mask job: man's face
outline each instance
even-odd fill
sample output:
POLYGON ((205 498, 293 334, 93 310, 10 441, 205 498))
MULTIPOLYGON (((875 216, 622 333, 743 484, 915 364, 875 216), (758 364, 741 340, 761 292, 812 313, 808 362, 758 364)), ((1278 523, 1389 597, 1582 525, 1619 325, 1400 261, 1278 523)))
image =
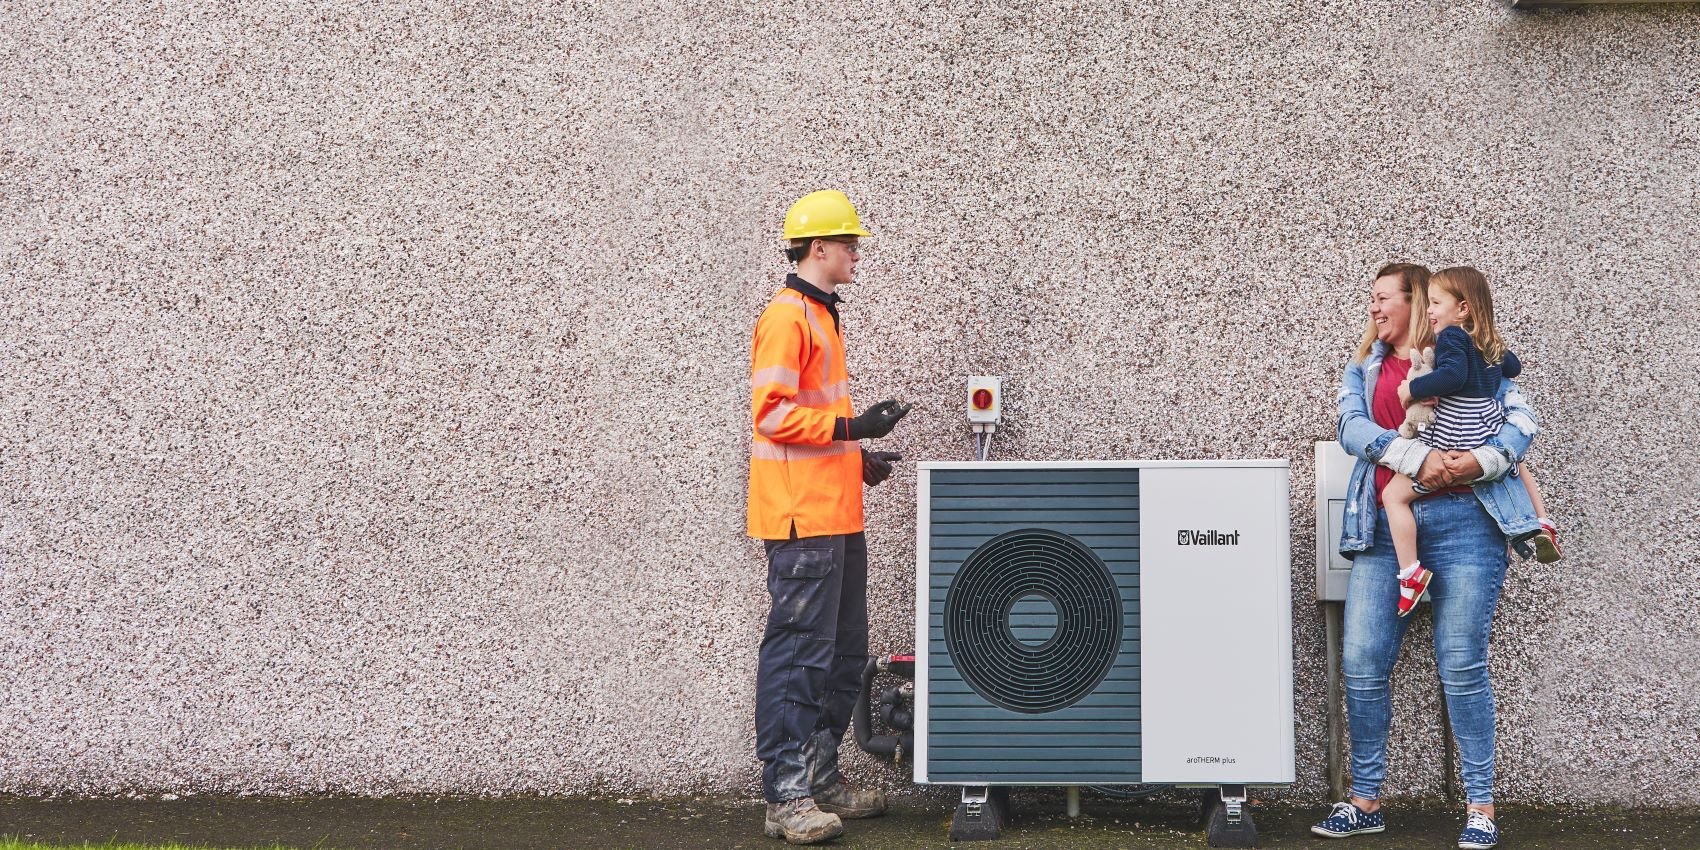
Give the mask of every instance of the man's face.
POLYGON ((813 251, 819 273, 833 286, 840 286, 851 283, 860 257, 859 236, 836 236, 817 239, 814 243, 813 251))

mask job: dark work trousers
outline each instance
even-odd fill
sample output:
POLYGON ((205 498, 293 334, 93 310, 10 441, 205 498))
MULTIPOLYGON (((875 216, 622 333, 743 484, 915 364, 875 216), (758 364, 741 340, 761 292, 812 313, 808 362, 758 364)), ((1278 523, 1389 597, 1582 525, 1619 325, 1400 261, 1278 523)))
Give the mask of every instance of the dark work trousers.
POLYGON ((838 748, 848 728, 868 650, 867 587, 867 553, 864 533, 766 541, 769 565, 767 582, 772 604, 759 654, 756 688, 757 755, 763 764, 763 789, 766 800, 775 803, 812 795, 838 781, 838 748))

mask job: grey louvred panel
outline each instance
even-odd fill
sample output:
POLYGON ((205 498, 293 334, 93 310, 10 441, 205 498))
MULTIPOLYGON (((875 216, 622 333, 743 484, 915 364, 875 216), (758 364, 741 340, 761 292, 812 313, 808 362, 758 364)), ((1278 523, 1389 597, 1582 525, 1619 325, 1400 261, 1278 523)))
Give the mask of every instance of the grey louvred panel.
MULTIPOLYGON (((929 492, 928 690, 928 781, 1003 784, 1068 783, 1132 783, 1140 781, 1139 620, 1138 602, 1139 498, 1137 468, 935 470, 929 492), (985 687, 977 688, 953 662, 948 640, 946 600, 962 569, 990 540, 1026 529, 1062 536, 1087 549, 1108 575, 1101 592, 1118 616, 1120 634, 1107 667, 1088 692, 1060 708, 1047 709, 1043 694, 1013 701, 1027 710, 1012 710, 985 687)), ((1060 593, 1004 593, 1016 597, 1004 608, 1011 648, 1032 654, 1045 647, 1065 618, 1057 609, 1060 593)))

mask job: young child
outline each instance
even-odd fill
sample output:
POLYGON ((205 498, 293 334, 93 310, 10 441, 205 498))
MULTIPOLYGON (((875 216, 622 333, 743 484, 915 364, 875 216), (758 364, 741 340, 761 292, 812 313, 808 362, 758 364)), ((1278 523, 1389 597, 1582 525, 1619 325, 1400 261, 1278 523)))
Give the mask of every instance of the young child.
MULTIPOLYGON (((1407 381, 1399 387, 1400 402, 1407 406, 1418 400, 1437 399, 1434 420, 1419 436, 1428 446, 1441 450, 1471 450, 1484 444, 1506 421, 1505 411, 1496 398, 1501 378, 1515 378, 1521 373, 1521 363, 1506 346, 1494 323, 1491 294, 1484 276, 1472 267, 1454 267, 1434 273, 1428 284, 1428 316, 1436 335, 1434 372, 1407 381)), ((1416 523, 1411 504, 1428 491, 1405 476, 1396 474, 1383 492, 1383 501, 1400 568, 1399 616, 1408 616, 1423 598, 1433 574, 1418 561, 1416 523)), ((1519 465, 1519 473, 1529 493, 1542 527, 1532 540, 1538 561, 1550 563, 1559 559, 1555 528, 1547 515, 1538 487, 1526 467, 1519 465)))

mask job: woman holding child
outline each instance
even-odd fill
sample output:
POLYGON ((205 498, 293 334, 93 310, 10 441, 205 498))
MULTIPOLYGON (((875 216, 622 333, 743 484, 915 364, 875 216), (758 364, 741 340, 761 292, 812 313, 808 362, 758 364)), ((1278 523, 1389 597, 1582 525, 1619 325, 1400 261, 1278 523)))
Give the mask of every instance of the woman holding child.
POLYGON ((1458 267, 1433 274, 1417 264, 1391 264, 1381 269, 1372 285, 1368 327, 1339 394, 1338 441, 1358 461, 1349 482, 1340 551, 1354 560, 1345 607, 1343 661, 1351 752, 1351 796, 1311 830, 1328 838, 1384 831, 1379 795, 1384 777, 1390 720, 1390 676, 1413 609, 1425 599, 1431 602, 1437 665, 1457 743, 1468 807, 1459 846, 1471 850, 1494 847, 1500 839, 1493 806, 1495 704, 1487 664, 1489 633, 1507 566, 1507 542, 1542 535, 1535 543, 1542 560, 1557 559, 1556 544, 1530 477, 1518 465, 1536 433, 1535 417, 1510 379, 1521 368, 1496 329, 1486 280, 1474 268, 1458 267), (1400 436, 1408 401, 1435 406, 1437 422, 1415 437, 1400 436), (1437 348, 1434 375, 1407 382, 1411 349, 1437 348))

